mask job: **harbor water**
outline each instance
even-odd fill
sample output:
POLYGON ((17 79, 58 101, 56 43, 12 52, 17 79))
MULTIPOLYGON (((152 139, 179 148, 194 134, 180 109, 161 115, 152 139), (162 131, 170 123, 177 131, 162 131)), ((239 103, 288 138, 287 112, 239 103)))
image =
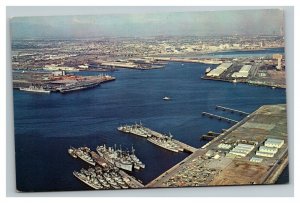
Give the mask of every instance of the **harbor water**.
MULTIPOLYGON (((232 126, 232 124, 202 116, 203 111, 223 116, 236 120, 241 120, 243 116, 215 109, 216 105, 228 107, 251 113, 262 105, 271 104, 286 103, 286 89, 274 89, 266 87, 206 80, 200 80, 206 68, 212 65, 187 63, 168 63, 164 69, 148 70, 150 71, 122 69, 108 74, 117 78, 116 80, 91 89, 64 94, 57 93, 45 94, 36 94, 14 90, 14 105, 17 189, 21 191, 85 190, 90 188, 73 176, 74 169, 78 171, 83 167, 88 168, 87 164, 80 160, 73 159, 67 151, 70 146, 76 147, 87 146, 94 150, 96 146, 105 144, 111 147, 115 144, 125 150, 130 150, 132 146, 136 149, 136 154, 147 167, 143 170, 131 172, 134 176, 146 184, 189 155, 188 153, 174 153, 161 148, 140 137, 119 132, 116 128, 123 124, 132 124, 142 122, 144 126, 162 133, 170 133, 177 139, 194 147, 200 148, 208 141, 202 141, 200 136, 210 131, 219 132, 232 126), (161 98, 168 96, 171 100, 166 101, 161 98)), ((89 72, 80 74, 99 74, 89 72)))

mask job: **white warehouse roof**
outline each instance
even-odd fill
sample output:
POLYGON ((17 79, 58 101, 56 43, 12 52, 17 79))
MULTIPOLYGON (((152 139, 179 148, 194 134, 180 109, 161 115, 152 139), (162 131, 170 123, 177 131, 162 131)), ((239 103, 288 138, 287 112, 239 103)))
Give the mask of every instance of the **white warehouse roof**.
POLYGON ((216 68, 212 70, 208 73, 207 72, 207 76, 210 76, 215 77, 219 76, 233 64, 231 63, 223 63, 221 64, 216 68))
POLYGON ((233 78, 244 78, 248 77, 249 73, 250 70, 252 66, 250 65, 245 65, 238 71, 240 72, 234 72, 232 75, 233 78))
POLYGON ((265 141, 264 145, 268 147, 272 147, 281 148, 284 143, 284 140, 280 139, 269 138, 265 141))

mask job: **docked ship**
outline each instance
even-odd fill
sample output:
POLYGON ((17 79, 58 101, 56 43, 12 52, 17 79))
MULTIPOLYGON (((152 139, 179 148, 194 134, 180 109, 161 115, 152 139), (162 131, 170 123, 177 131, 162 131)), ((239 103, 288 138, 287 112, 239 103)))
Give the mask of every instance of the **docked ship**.
POLYGON ((126 125, 118 127, 117 129, 122 132, 129 133, 143 137, 145 137, 146 138, 151 136, 151 135, 146 128, 143 127, 141 123, 139 124, 132 125, 130 126, 131 125, 126 125))
POLYGON ((93 177, 91 179, 91 177, 79 172, 74 171, 73 174, 74 176, 86 184, 94 189, 99 190, 97 189, 102 189, 103 187, 99 182, 97 178, 93 177))
POLYGON ((129 171, 132 171, 133 168, 138 170, 141 168, 145 168, 145 164, 142 163, 137 157, 134 153, 135 150, 132 147, 132 152, 130 155, 129 152, 122 151, 120 147, 120 149, 114 149, 111 147, 107 147, 104 145, 100 146, 97 146, 97 150, 98 154, 110 163, 114 165, 119 168, 129 171))
POLYGON ((74 147, 70 147, 68 150, 68 152, 73 158, 77 158, 77 156, 75 152, 76 152, 76 149, 74 147))
POLYGON ((114 165, 119 168, 129 171, 132 171, 133 167, 133 165, 129 157, 125 156, 124 155, 121 150, 114 149, 111 147, 106 147, 106 145, 101 145, 103 146, 97 146, 96 150, 100 156, 101 157, 102 157, 106 160, 113 165, 114 165))
POLYGON ((90 83, 84 83, 72 84, 57 88, 58 91, 62 93, 65 93, 81 90, 95 87, 101 84, 96 82, 92 82, 90 83))
POLYGON ((81 147, 77 149, 72 147, 68 150, 68 151, 70 155, 74 157, 75 158, 79 157, 81 159, 87 163, 91 165, 95 166, 96 164, 92 158, 89 154, 91 150, 89 149, 91 148, 85 147, 81 147))
POLYGON ((211 70, 211 68, 209 66, 207 69, 206 67, 205 74, 206 74, 210 72, 211 70))
POLYGON ((89 186, 97 190, 100 189, 127 189, 131 187, 129 182, 128 182, 127 178, 122 175, 121 175, 119 170, 115 168, 112 168, 108 170, 105 170, 100 167, 96 167, 94 168, 89 168, 88 170, 84 169, 82 169, 78 172, 74 171, 73 174, 75 177, 89 186))
POLYGON ((172 140, 172 135, 169 136, 163 135, 160 137, 153 136, 147 139, 150 142, 154 144, 170 151, 176 152, 183 151, 184 149, 172 140))
POLYGON ((135 150, 132 146, 132 153, 129 155, 132 161, 133 165, 134 168, 138 170, 141 168, 145 168, 145 164, 142 163, 135 154, 135 150))
POLYGON ((28 88, 22 87, 19 88, 19 90, 24 91, 38 93, 50 93, 50 90, 48 90, 44 89, 41 85, 40 87, 36 86, 29 86, 28 88))

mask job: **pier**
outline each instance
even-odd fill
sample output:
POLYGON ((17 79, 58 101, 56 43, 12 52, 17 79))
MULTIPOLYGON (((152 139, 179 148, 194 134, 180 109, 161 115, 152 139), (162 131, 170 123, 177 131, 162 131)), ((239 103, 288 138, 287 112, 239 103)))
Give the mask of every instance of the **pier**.
POLYGON ((238 123, 238 121, 228 118, 221 116, 206 112, 202 112, 202 115, 208 116, 212 118, 217 118, 217 119, 226 121, 232 123, 238 123))
POLYGON ((198 149, 175 139, 171 136, 167 136, 153 130, 145 127, 140 123, 141 124, 137 124, 130 126, 127 125, 118 127, 118 130, 122 132, 131 134, 139 136, 145 138, 150 142, 165 149, 175 152, 185 151, 191 153, 193 153, 198 149), (156 143, 155 139, 162 140, 162 144, 156 143), (154 141, 150 138, 155 138, 154 140, 154 141), (165 143, 167 142, 168 144, 165 143))
POLYGON ((173 142, 181 146, 184 150, 188 152, 193 153, 198 149, 196 148, 195 148, 189 145, 184 143, 177 140, 174 140, 173 138, 173 142))
POLYGON ((242 115, 249 115, 249 113, 242 111, 226 107, 218 105, 216 105, 216 109, 220 109, 224 111, 228 111, 232 113, 238 113, 242 115))

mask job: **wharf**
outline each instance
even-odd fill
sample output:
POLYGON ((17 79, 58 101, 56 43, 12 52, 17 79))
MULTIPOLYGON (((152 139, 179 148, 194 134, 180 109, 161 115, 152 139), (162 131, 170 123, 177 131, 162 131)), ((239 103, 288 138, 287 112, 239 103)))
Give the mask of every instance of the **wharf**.
MULTIPOLYGON (((147 138, 155 137, 161 139, 165 139, 167 136, 153 130, 145 127, 140 124, 141 125, 136 125, 138 124, 134 125, 136 127, 138 126, 138 128, 143 130, 143 134, 141 134, 138 130, 138 133, 135 129, 135 131, 131 130, 130 132, 126 131, 125 133, 127 133, 137 135, 142 137, 147 138)), ((191 146, 173 138, 172 137, 171 142, 172 142, 177 145, 184 150, 190 153, 192 153, 196 151, 198 149, 191 146)), ((119 130, 123 132, 125 131, 119 130)), ((150 141, 149 138, 148 141, 150 141)), ((173 151, 170 149, 169 149, 169 150, 173 151)), ((179 149, 178 151, 180 151, 179 149)))
POLYGON ((224 111, 228 111, 234 113, 238 113, 244 115, 249 115, 249 113, 242 111, 226 107, 220 106, 221 105, 216 105, 216 109, 220 109, 224 111))
POLYGON ((221 134, 202 148, 197 150, 185 159, 168 170, 146 185, 146 187, 171 187, 194 186, 238 185, 265 184, 270 184, 275 183, 278 177, 282 172, 288 163, 287 124, 286 105, 265 105, 247 116, 242 120, 221 134), (260 156, 257 153, 261 146, 265 145, 266 140, 271 138, 283 141, 283 145, 277 148, 278 151, 272 157, 260 156), (242 156, 228 156, 238 144, 251 146, 251 150, 242 156), (230 146, 227 150, 223 147, 230 146))
POLYGON ((125 172, 121 170, 118 172, 124 177, 129 179, 130 180, 130 184, 131 188, 141 188, 145 187, 144 185, 132 176, 131 176, 125 172))
POLYGON ((206 112, 202 112, 202 116, 203 115, 219 119, 219 120, 223 120, 233 123, 238 123, 238 121, 228 118, 221 116, 206 112))
POLYGON ((182 147, 185 151, 192 153, 193 153, 198 149, 196 148, 195 148, 178 140, 174 140, 173 138, 173 142, 177 144, 182 147))

